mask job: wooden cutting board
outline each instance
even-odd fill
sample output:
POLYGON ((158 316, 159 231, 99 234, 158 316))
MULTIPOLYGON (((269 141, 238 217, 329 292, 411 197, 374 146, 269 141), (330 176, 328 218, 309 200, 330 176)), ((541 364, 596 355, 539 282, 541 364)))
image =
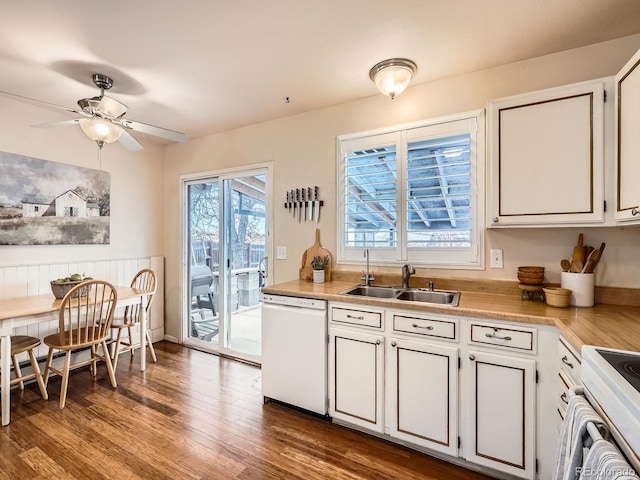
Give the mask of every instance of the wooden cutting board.
POLYGON ((330 281, 332 264, 332 258, 331 253, 320 244, 320 229, 317 227, 315 235, 315 243, 303 253, 300 272, 300 279, 311 281, 313 280, 313 270, 311 266, 311 263, 314 256, 329 257, 329 263, 325 270, 325 281, 330 281))

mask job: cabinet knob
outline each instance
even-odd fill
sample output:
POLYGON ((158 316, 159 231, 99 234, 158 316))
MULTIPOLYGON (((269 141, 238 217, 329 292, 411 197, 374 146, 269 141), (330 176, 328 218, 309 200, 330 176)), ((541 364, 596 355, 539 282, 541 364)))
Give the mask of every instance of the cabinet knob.
POLYGON ((493 219, 492 219, 494 223, 498 223, 499 219, 498 217, 493 217, 493 219))
POLYGON ((381 339, 380 341, 379 339, 375 341, 376 345, 380 345, 381 343, 381 339))
POLYGON ((560 396, 560 398, 565 404, 568 404, 567 396, 566 392, 565 393, 561 393, 563 394, 560 396))
POLYGON ((392 347, 396 347, 397 345, 395 341, 392 341, 391 344, 392 347))
POLYGON ((634 207, 631 212, 633 216, 640 215, 640 209, 636 207, 634 207))
POLYGON ((472 361, 476 360, 475 359, 475 355, 471 354, 470 356, 469 354, 469 359, 472 361))

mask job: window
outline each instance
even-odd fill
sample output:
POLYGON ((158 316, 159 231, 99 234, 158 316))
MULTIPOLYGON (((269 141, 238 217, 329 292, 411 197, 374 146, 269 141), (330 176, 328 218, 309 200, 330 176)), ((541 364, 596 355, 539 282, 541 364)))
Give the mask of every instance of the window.
POLYGON ((482 268, 481 254, 483 154, 483 122, 482 111, 377 131, 338 137, 339 263, 362 263, 363 249, 369 249, 371 258, 376 264, 395 265, 409 262, 417 265, 446 268, 482 268))

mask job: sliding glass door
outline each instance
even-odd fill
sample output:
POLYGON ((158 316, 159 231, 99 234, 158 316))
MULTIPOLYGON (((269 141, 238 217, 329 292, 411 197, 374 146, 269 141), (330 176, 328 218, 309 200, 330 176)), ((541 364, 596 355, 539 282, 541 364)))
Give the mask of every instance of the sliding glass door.
POLYGON ((261 306, 259 302, 259 289, 266 284, 268 271, 267 240, 267 184, 268 168, 263 168, 249 171, 233 172, 185 181, 185 249, 188 253, 188 263, 185 267, 187 281, 185 287, 185 342, 207 349, 258 362, 261 354, 261 306))

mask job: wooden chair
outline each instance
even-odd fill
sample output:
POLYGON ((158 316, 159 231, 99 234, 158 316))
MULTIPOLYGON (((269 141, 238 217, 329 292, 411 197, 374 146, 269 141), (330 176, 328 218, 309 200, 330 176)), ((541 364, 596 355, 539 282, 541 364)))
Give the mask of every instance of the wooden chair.
POLYGON ((38 347, 41 343, 39 338, 23 335, 11 336, 11 356, 14 372, 14 377, 10 381, 10 385, 19 384, 20 390, 24 390, 24 381, 35 378, 38 384, 43 399, 48 399, 48 394, 46 388, 37 360, 34 354, 34 349, 38 347), (30 360, 33 372, 28 374, 22 374, 19 363, 16 356, 27 351, 30 360))
MULTIPOLYGON (((119 355, 127 351, 131 352, 133 358, 135 348, 139 348, 140 345, 134 341, 132 334, 132 328, 140 325, 141 321, 142 306, 139 304, 132 306, 126 306, 123 317, 117 317, 112 321, 111 328, 118 331, 112 357, 113 368, 116 369, 119 355), (123 331, 127 329, 127 341, 123 341, 123 331)), ((146 313, 148 323, 150 309, 157 287, 157 278, 155 272, 149 269, 142 269, 134 277, 130 286, 137 289, 154 292, 147 298, 146 313)), ((154 349, 149 329, 145 331, 146 343, 149 349, 153 362, 157 362, 157 358, 154 349)))
POLYGON ((90 372, 94 378, 97 374, 97 360, 104 360, 113 389, 118 387, 106 342, 109 338, 111 324, 117 301, 117 293, 114 286, 105 281, 97 280, 93 280, 79 284, 72 288, 62 300, 59 311, 59 333, 53 334, 44 338, 44 343, 49 346, 48 356, 43 376, 47 386, 50 370, 62 376, 60 400, 60 410, 65 407, 70 369, 90 364, 90 372), (90 355, 89 359, 83 359, 71 364, 71 351, 89 347, 90 355), (65 351, 64 364, 62 370, 52 367, 53 354, 55 350, 65 351), (87 286, 89 290, 87 296, 78 296, 79 290, 87 286), (98 346, 102 347, 102 355, 98 355, 98 346))

